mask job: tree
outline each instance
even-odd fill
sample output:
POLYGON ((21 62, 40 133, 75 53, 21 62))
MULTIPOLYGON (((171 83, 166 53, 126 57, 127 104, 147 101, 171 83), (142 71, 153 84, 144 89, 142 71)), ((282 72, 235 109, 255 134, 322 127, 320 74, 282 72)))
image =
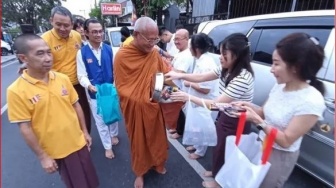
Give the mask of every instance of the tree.
POLYGON ((36 30, 37 26, 45 24, 48 22, 50 15, 51 9, 56 6, 61 5, 61 1, 59 0, 28 0, 30 1, 24 0, 3 0, 2 3, 2 13, 3 17, 2 20, 4 25, 8 25, 10 23, 27 24, 31 24, 33 25, 36 30))

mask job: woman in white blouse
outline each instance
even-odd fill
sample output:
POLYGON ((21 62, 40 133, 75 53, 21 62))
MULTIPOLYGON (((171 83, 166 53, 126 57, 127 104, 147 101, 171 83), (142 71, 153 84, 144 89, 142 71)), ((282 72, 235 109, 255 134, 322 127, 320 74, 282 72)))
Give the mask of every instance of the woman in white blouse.
MULTIPOLYGON (((220 89, 221 95, 213 100, 204 100, 207 106, 209 106, 214 103, 229 103, 235 101, 242 101, 251 102, 253 97, 254 80, 253 73, 250 63, 250 49, 248 40, 244 34, 239 33, 235 33, 224 39, 220 47, 221 54, 220 58, 221 66, 213 71, 199 74, 189 74, 170 72, 165 75, 168 79, 181 79, 192 82, 201 82, 213 80, 220 78, 220 89)), ((218 172, 224 163, 224 157, 226 137, 230 135, 235 135, 237 130, 238 118, 227 112, 220 112, 218 120, 216 124, 217 138, 217 144, 213 151, 213 159, 212 170, 205 173, 205 176, 215 176, 218 172)), ((177 101, 187 101, 189 97, 187 93, 180 91, 171 93, 171 99, 177 101)), ((202 183, 204 187, 219 187, 216 181, 206 181, 202 183)), ((190 96, 191 101, 196 104, 202 106, 202 98, 194 96, 190 96)), ((250 124, 245 125, 244 134, 248 134, 250 131, 250 124)))
POLYGON ((277 84, 273 88, 270 93, 268 99, 263 107, 259 107, 247 102, 237 102, 235 104, 247 109, 247 119, 257 125, 260 130, 260 137, 264 138, 265 134, 269 134, 272 127, 278 128, 278 132, 270 159, 271 167, 263 182, 260 187, 263 188, 278 188, 282 187, 290 175, 297 161, 302 138, 315 124, 319 119, 323 118, 323 114, 325 107, 323 95, 324 91, 323 83, 316 79, 316 74, 323 65, 324 53, 323 49, 319 44, 317 39, 304 33, 294 33, 284 38, 276 45, 276 49, 273 53, 273 62, 271 70, 277 80, 277 84))

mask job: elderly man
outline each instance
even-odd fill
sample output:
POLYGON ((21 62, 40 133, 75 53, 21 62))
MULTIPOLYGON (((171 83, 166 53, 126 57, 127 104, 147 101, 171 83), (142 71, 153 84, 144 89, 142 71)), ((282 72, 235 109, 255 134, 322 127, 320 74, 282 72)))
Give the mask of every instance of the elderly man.
POLYGON ((79 83, 77 76, 77 68, 76 57, 77 51, 81 48, 82 40, 81 36, 76 30, 72 30, 73 26, 73 19, 72 15, 70 11, 64 7, 60 6, 57 6, 52 9, 51 14, 50 21, 53 29, 46 32, 42 36, 42 37, 50 47, 54 60, 52 69, 56 71, 64 74, 68 76, 75 89, 78 94, 79 98, 79 102, 83 110, 85 118, 85 122, 87 127, 89 134, 91 130, 91 118, 90 109, 87 98, 85 90, 79 83))
POLYGON ((144 184, 143 176, 148 170, 152 168, 162 175, 166 173, 165 165, 168 155, 168 146, 163 117, 160 105, 150 100, 154 83, 152 83, 153 76, 158 72, 168 72, 168 69, 157 50, 154 50, 154 46, 159 42, 157 25, 150 17, 141 17, 135 23, 133 36, 135 40, 128 46, 120 49, 116 55, 114 64, 115 84, 120 97, 121 107, 124 117, 131 149, 132 168, 136 176, 134 188, 142 188, 144 184))
MULTIPOLYGON (((192 73, 194 59, 189 49, 188 43, 189 37, 189 33, 185 28, 177 30, 175 35, 174 42, 176 46, 179 51, 175 56, 171 63, 173 69, 177 72, 192 73)), ((185 120, 184 114, 181 110, 184 103, 182 102, 176 102, 172 103, 165 103, 161 104, 162 109, 164 114, 165 123, 169 133, 174 134, 170 137, 175 139, 180 137, 184 131, 184 118, 185 120)), ((183 87, 182 80, 174 80, 174 82, 181 90, 183 87)))

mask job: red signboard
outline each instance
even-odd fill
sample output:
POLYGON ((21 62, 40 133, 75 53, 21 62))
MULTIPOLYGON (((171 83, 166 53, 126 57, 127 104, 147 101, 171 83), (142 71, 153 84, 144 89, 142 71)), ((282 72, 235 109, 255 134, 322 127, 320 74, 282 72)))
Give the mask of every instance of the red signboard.
POLYGON ((122 11, 121 4, 117 3, 101 3, 101 11, 102 15, 122 15, 122 11))

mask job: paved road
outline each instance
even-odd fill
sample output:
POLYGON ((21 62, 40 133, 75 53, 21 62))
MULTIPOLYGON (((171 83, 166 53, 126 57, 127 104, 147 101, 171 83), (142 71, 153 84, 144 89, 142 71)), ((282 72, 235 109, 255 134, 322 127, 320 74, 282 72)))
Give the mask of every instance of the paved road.
MULTIPOLYGON (((12 62, 2 64, 2 85, 1 90, 2 96, 2 133, 1 137, 2 155, 2 175, 1 188, 28 188, 32 187, 37 188, 62 188, 64 187, 57 174, 49 175, 45 174, 42 170, 39 162, 34 155, 26 145, 20 135, 17 125, 11 125, 8 121, 7 113, 5 105, 6 103, 6 89, 18 76, 16 72, 19 66, 17 60, 12 62)), ((154 172, 149 172, 145 177, 146 188, 200 188, 203 178, 199 175, 204 169, 209 169, 211 165, 211 147, 208 151, 205 157, 196 161, 186 161, 187 152, 180 143, 182 141, 170 140, 169 157, 166 167, 168 171, 166 175, 159 175, 154 172)), ((129 145, 122 121, 120 126, 120 143, 113 148, 116 155, 115 159, 109 160, 104 157, 104 151, 97 132, 94 127, 92 134, 93 140, 93 145, 91 153, 100 181, 100 188, 118 188, 122 187, 129 188, 133 187, 134 176, 131 170, 130 162, 129 145)), ((310 188, 323 187, 323 185, 308 175, 296 168, 285 188, 304 187, 310 188)))

